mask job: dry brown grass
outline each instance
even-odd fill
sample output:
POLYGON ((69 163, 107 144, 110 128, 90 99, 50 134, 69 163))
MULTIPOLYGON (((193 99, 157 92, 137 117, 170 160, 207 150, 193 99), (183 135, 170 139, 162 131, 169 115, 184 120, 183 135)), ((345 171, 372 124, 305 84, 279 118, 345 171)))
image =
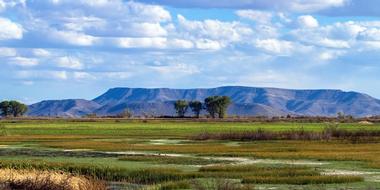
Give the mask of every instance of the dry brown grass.
POLYGON ((105 184, 102 182, 89 179, 85 177, 72 175, 60 172, 29 170, 0 169, 0 183, 3 189, 17 189, 40 190, 89 190, 87 189, 96 190, 105 190, 106 188, 105 184))

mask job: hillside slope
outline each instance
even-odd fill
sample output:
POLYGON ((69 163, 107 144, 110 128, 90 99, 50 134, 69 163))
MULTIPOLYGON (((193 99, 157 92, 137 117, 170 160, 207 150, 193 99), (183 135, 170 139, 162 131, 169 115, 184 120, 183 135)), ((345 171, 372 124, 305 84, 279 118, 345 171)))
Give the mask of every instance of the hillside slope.
POLYGON ((67 100, 53 100, 43 101, 29 106, 29 110, 27 114, 31 116, 48 116, 69 117, 79 117, 88 114, 92 113, 101 106, 95 102, 86 100, 76 99, 69 99, 67 100))

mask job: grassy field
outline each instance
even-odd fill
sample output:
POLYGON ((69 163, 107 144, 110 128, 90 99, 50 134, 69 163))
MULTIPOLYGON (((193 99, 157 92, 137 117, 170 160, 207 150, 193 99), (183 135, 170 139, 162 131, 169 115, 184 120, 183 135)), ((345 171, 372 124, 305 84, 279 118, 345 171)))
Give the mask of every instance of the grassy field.
POLYGON ((66 120, 20 120, 10 121, 2 120, 0 124, 0 169, 51 171, 62 171, 77 176, 85 176, 93 179, 106 181, 111 188, 119 189, 287 189, 380 189, 380 124, 370 124, 348 123, 340 124, 318 123, 287 123, 221 122, 202 122, 159 120, 102 120, 98 121, 66 120), (328 132, 333 127, 336 131, 328 132))

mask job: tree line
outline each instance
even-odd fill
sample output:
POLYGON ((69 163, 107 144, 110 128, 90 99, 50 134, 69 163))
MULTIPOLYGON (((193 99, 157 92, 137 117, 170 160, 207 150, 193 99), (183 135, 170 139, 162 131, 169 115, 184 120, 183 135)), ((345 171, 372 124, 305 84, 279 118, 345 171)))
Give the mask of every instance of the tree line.
POLYGON ((28 108, 26 105, 17 101, 2 101, 4 102, 0 102, 0 115, 4 117, 17 117, 22 116, 27 112, 28 108))
POLYGON ((199 101, 194 101, 178 100, 174 103, 174 107, 179 118, 180 117, 184 117, 189 108, 190 108, 193 113, 194 113, 195 117, 199 118, 200 116, 201 111, 203 110, 207 111, 212 118, 222 118, 226 117, 227 113, 228 106, 232 103, 230 97, 226 96, 210 96, 205 99, 203 103, 199 101))

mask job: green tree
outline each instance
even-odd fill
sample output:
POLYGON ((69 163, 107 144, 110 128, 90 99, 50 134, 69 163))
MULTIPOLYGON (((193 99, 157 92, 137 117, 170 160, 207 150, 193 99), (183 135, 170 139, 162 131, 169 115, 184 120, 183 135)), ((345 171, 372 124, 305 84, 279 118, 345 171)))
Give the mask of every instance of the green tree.
POLYGON ((227 96, 211 96, 205 99, 205 108, 212 118, 216 118, 217 114, 219 118, 224 118, 226 115, 228 107, 231 103, 231 101, 229 97, 227 96))
POLYGON ((27 112, 28 108, 25 104, 15 101, 10 101, 10 108, 12 113, 14 117, 17 117, 22 116, 27 112))
POLYGON ((231 103, 231 101, 230 97, 226 96, 221 96, 219 97, 218 97, 216 101, 217 101, 217 109, 219 117, 219 118, 223 118, 227 116, 227 113, 228 107, 231 103))
POLYGON ((189 106, 189 103, 185 100, 178 100, 174 103, 174 107, 179 118, 180 117, 184 117, 186 113, 189 106))
POLYGON ((17 117, 24 115, 27 112, 28 108, 26 105, 21 103, 17 101, 4 101, 0 103, 0 105, 1 115, 6 117, 10 116, 17 117))
POLYGON ((203 107, 202 103, 199 101, 191 101, 189 104, 189 106, 196 117, 198 118, 200 117, 200 113, 203 107))
POLYGON ((210 96, 205 99, 205 108, 206 110, 212 118, 215 118, 217 113, 218 113, 218 108, 217 103, 216 99, 217 101, 218 96, 210 96))
POLYGON ((0 110, 1 116, 6 117, 10 116, 11 114, 10 105, 9 101, 4 101, 0 103, 0 110))

